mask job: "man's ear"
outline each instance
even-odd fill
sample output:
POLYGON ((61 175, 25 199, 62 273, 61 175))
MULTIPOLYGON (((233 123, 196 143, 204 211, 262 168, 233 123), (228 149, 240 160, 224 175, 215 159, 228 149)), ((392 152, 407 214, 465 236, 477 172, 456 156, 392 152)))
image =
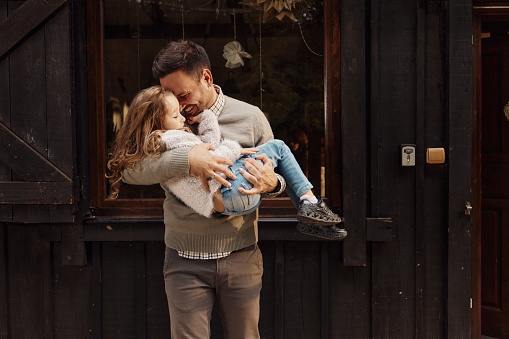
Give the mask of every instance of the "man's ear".
POLYGON ((202 73, 202 77, 209 87, 213 85, 213 79, 211 71, 208 69, 203 69, 202 73))

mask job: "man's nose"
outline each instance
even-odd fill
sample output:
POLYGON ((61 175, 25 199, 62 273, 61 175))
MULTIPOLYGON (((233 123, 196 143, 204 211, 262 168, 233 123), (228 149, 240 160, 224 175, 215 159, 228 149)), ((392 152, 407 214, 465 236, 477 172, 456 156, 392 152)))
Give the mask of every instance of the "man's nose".
POLYGON ((180 103, 179 101, 179 111, 182 111, 186 105, 184 103, 180 103))

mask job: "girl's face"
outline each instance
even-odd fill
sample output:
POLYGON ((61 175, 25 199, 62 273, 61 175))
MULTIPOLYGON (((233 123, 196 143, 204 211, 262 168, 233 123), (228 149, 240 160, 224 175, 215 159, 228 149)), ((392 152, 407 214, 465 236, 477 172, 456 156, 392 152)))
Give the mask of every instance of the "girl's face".
POLYGON ((175 71, 160 79, 160 84, 164 89, 173 93, 176 97, 186 117, 192 117, 197 115, 206 109, 210 108, 214 103, 217 97, 216 91, 213 85, 212 75, 209 69, 204 69, 198 81, 192 76, 181 70, 175 71))
POLYGON ((178 101, 175 96, 171 95, 165 96, 166 100, 166 113, 163 122, 163 128, 167 130, 185 130, 184 126, 185 118, 180 114, 179 105, 178 101))

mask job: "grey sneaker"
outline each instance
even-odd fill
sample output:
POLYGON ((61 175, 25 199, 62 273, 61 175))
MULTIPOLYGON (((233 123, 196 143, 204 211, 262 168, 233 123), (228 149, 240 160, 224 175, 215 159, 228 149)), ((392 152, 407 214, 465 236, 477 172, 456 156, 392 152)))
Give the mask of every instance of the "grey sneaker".
POLYGON ((321 197, 317 197, 319 201, 315 204, 305 200, 300 201, 297 217, 298 221, 305 223, 310 223, 319 226, 325 226, 334 225, 340 223, 344 221, 340 216, 331 211, 321 197))
POLYGON ((325 239, 332 240, 339 240, 344 239, 347 235, 347 231, 334 225, 320 227, 312 224, 304 223, 299 222, 296 227, 299 232, 309 235, 314 236, 325 239))

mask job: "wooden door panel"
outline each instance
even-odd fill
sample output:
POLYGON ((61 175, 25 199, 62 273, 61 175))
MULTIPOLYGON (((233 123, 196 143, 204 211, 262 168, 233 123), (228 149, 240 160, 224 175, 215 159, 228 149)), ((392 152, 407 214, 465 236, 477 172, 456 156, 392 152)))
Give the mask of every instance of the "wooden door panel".
POLYGON ((509 241, 509 121, 504 114, 503 107, 509 100, 509 36, 504 36, 483 39, 482 52, 482 126, 481 185, 482 189, 481 202, 481 263, 482 267, 481 290, 482 317, 481 324, 483 334, 499 338, 509 338, 509 249, 507 245, 509 241))
POLYGON ((46 19, 56 10, 66 2, 66 0, 54 0, 50 1, 44 0, 28 0, 4 20, 0 24, 0 58, 24 38, 33 30, 46 19))
POLYGON ((497 261, 500 251, 500 240, 501 217, 501 209, 489 209, 485 206, 482 211, 481 224, 489 226, 482 229, 482 260, 484 264, 482 267, 482 275, 483 279, 482 283, 482 295, 483 305, 498 309, 500 310, 501 306, 500 293, 501 271, 500 262, 497 261))
POLYGON ((73 165, 73 150, 71 110, 71 94, 69 34, 69 14, 66 0, 27 0, 27 1, 0 2, 0 150, 0 222, 68 222, 73 220, 72 205, 74 200, 73 165))

